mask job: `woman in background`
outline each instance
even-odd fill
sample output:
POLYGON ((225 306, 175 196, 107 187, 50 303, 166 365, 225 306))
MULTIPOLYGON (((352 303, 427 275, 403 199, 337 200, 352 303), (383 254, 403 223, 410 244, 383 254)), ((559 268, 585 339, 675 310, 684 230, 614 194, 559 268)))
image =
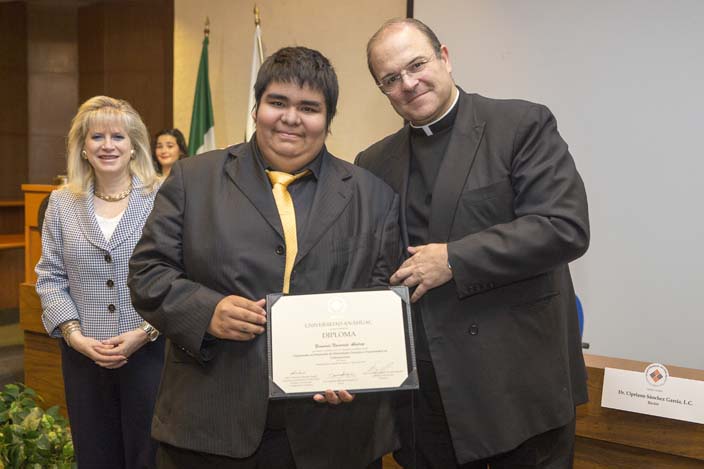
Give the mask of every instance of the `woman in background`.
POLYGON ((153 146, 153 160, 159 174, 166 178, 169 174, 173 165, 177 161, 189 155, 184 136, 180 130, 173 128, 162 130, 156 134, 153 146))
POLYGON ((147 130, 139 115, 128 102, 98 95, 82 104, 72 122, 67 145, 68 184, 51 193, 42 231, 42 256, 36 267, 38 277, 36 287, 42 303, 42 321, 51 337, 63 337, 61 347, 66 399, 78 468, 133 468, 154 467, 156 446, 150 437, 151 420, 163 362, 164 342, 155 329, 141 318, 132 306, 126 282, 129 259, 152 207, 159 181, 152 164, 147 130))

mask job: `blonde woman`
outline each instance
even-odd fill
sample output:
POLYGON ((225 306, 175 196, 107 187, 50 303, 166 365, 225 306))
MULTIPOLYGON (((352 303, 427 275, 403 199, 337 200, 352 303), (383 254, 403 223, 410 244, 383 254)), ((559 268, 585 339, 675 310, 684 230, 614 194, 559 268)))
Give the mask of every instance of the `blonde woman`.
POLYGON ((67 145, 68 185, 51 193, 42 231, 42 256, 36 267, 38 278, 36 288, 42 302, 44 327, 52 337, 62 338, 62 363, 66 397, 78 467, 123 468, 150 467, 154 466, 155 446, 150 437, 150 425, 163 362, 164 344, 157 331, 140 317, 132 306, 126 282, 129 259, 152 207, 159 180, 153 167, 147 130, 138 113, 125 101, 97 95, 82 104, 72 122, 67 145))

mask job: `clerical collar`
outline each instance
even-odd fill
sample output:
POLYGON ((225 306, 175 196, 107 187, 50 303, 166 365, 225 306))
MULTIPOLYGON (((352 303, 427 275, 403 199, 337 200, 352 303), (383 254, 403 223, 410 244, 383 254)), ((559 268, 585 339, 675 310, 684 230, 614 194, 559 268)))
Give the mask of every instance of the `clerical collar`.
POLYGON ((458 109, 459 90, 458 89, 454 102, 446 112, 440 117, 431 123, 421 126, 417 126, 410 124, 411 133, 415 135, 430 136, 449 128, 453 125, 458 109))

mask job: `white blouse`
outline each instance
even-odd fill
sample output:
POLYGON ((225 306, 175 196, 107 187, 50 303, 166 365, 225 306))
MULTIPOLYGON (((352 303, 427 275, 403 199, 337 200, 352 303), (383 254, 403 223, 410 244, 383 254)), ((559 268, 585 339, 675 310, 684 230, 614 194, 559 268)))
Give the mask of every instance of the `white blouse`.
POLYGON ((97 214, 95 215, 99 226, 104 236, 106 241, 109 241, 123 215, 125 211, 124 209, 116 216, 112 218, 106 218, 101 216, 97 214))

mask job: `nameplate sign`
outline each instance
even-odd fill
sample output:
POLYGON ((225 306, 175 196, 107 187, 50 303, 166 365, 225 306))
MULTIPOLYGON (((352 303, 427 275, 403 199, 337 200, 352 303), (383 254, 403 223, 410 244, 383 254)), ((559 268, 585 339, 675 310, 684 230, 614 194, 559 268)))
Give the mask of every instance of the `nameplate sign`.
POLYGON ((616 409, 695 423, 704 424, 704 382, 700 381, 670 376, 666 367, 660 364, 654 363, 647 366, 644 372, 639 372, 605 367, 604 374, 601 407, 616 409))

